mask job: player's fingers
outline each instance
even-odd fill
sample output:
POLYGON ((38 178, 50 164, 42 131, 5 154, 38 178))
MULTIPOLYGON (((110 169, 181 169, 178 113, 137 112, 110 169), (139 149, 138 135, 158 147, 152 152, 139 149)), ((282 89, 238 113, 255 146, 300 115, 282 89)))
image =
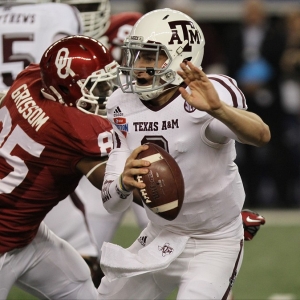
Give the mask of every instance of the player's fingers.
POLYGON ((189 66, 188 66, 186 62, 184 62, 180 64, 180 68, 181 66, 183 76, 187 77, 189 78, 193 76, 193 73, 189 66))
POLYGON ((181 76, 181 77, 188 86, 190 82, 191 82, 189 78, 187 76, 185 72, 181 71, 177 71, 178 75, 181 76))
POLYGON ((149 172, 148 171, 147 167, 150 166, 151 163, 149 161, 142 159, 137 159, 137 155, 141 152, 146 150, 150 147, 146 144, 144 144, 134 149, 134 151, 132 153, 128 162, 127 169, 130 176, 134 176, 142 174, 146 174, 149 172))
POLYGON ((136 159, 139 153, 143 151, 148 149, 148 145, 146 144, 144 144, 140 146, 133 150, 130 156, 131 159, 136 159))
POLYGON ((123 179, 124 177, 127 185, 128 180, 129 181, 127 177, 132 177, 139 174, 145 174, 149 173, 147 168, 150 164, 150 162, 145 160, 137 159, 137 155, 141 152, 147 149, 148 149, 148 145, 145 144, 138 147, 132 151, 131 155, 127 158, 124 169, 123 174, 123 179))
POLYGON ((188 102, 189 102, 190 96, 188 92, 187 92, 185 88, 181 87, 180 86, 179 90, 183 98, 188 102))
POLYGON ((180 66, 182 70, 183 71, 180 71, 179 75, 182 75, 182 78, 185 79, 185 83, 189 84, 191 81, 198 80, 202 80, 203 74, 205 75, 205 73, 199 68, 193 65, 191 62, 187 61, 188 62, 181 63, 180 66), (187 79, 189 80, 187 83, 187 79))
POLYGON ((261 225, 264 225, 265 223, 266 222, 264 217, 259 215, 259 216, 256 218, 260 220, 261 225))
POLYGON ((198 79, 200 79, 204 81, 209 80, 205 73, 202 69, 202 67, 198 67, 194 65, 190 62, 187 63, 187 64, 190 69, 194 74, 194 76, 198 79))
POLYGON ((138 188, 144 188, 144 184, 136 180, 137 176, 147 174, 149 171, 147 167, 151 164, 148 160, 137 159, 137 155, 141 152, 149 148, 148 147, 147 145, 142 145, 133 150, 131 154, 126 161, 126 162, 122 175, 122 180, 125 187, 130 187, 132 188, 126 190, 130 190, 133 188, 131 187, 138 188))
POLYGON ((188 66, 188 61, 185 61, 181 63, 180 64, 181 69, 185 72, 189 72, 190 70, 190 68, 188 66))
POLYGON ((187 65, 192 72, 196 72, 200 74, 202 77, 204 73, 205 74, 202 70, 202 67, 195 66, 192 62, 188 61, 187 64, 187 65))
POLYGON ((132 188, 143 188, 145 187, 144 183, 140 182, 137 181, 137 176, 145 174, 147 174, 147 169, 137 168, 132 168, 122 173, 122 187, 123 185, 126 190, 132 190, 132 188))
POLYGON ((185 72, 178 70, 180 71, 177 71, 178 76, 179 75, 184 79, 188 78, 187 77, 185 73, 185 72))

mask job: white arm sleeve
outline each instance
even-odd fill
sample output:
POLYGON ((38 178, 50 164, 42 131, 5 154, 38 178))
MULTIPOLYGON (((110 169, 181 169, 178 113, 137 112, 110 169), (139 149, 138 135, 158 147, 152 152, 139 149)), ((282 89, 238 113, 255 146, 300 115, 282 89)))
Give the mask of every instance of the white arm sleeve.
POLYGON ((130 152, 125 150, 119 149, 114 149, 111 153, 107 162, 106 169, 102 191, 102 198, 105 209, 110 213, 119 212, 123 212, 129 207, 132 202, 133 198, 133 193, 125 191, 121 188, 119 179, 121 174, 122 174, 127 157, 130 155, 130 152))
MULTIPOLYGON (((129 207, 133 200, 133 193, 125 191, 122 188, 120 184, 120 175, 123 173, 125 164, 127 159, 131 154, 131 150, 128 148, 126 139, 124 136, 110 119, 108 118, 110 120, 114 130, 113 137, 114 149, 110 152, 108 162, 107 160, 106 168, 102 190, 102 199, 104 207, 109 213, 119 212, 123 212, 129 207)), ((108 112, 108 116, 109 118, 109 110, 108 112)))
POLYGON ((205 132, 206 138, 211 141, 215 143, 219 143, 223 144, 227 143, 230 139, 233 139, 239 142, 241 142, 238 138, 236 134, 229 129, 226 125, 217 119, 212 119, 212 120, 208 125, 205 132))

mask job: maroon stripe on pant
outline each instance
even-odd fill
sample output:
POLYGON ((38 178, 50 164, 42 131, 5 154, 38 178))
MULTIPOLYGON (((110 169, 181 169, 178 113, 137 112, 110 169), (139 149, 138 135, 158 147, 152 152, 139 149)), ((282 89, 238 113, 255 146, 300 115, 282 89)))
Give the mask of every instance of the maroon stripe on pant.
POLYGON ((236 278, 237 272, 237 268, 240 258, 242 252, 243 246, 244 241, 242 239, 240 242, 240 250, 236 261, 234 267, 231 277, 229 279, 229 284, 227 289, 225 293, 222 298, 222 300, 226 300, 228 297, 230 291, 236 278))

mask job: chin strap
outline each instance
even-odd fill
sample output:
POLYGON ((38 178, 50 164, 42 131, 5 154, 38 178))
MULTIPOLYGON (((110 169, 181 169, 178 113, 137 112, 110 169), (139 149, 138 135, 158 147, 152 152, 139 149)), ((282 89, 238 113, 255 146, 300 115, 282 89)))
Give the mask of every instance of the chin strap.
POLYGON ((49 100, 56 101, 56 100, 53 96, 48 93, 43 89, 41 89, 41 92, 45 98, 49 100))
POLYGON ((146 93, 148 92, 137 92, 137 95, 138 93, 140 99, 144 101, 149 101, 154 99, 161 95, 163 93, 167 91, 179 87, 177 86, 173 86, 166 88, 167 89, 161 88, 153 91, 146 93))
POLYGON ((173 89, 178 87, 180 86, 174 85, 170 87, 163 90, 163 92, 173 89))
POLYGON ((148 101, 157 98, 163 91, 163 87, 159 88, 155 90, 149 91, 142 91, 144 90, 151 89, 149 88, 153 86, 152 85, 146 86, 139 86, 135 85, 135 92, 138 94, 139 98, 145 101, 148 101))

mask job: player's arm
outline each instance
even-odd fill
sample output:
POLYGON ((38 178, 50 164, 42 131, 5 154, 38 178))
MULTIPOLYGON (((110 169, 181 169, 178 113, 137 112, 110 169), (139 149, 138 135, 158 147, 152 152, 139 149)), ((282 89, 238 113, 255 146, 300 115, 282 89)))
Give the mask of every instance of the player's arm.
MULTIPOLYGON (((102 189, 102 187, 104 179, 107 160, 107 158, 104 158, 100 160, 92 160, 87 158, 83 158, 76 166, 79 171, 85 175, 94 186, 100 190, 102 189)), ((133 190, 133 202, 143 207, 143 205, 137 190, 133 190)))
POLYGON ((101 190, 103 183, 105 173, 105 169, 107 160, 107 157, 103 157, 105 158, 98 159, 84 158, 77 163, 76 167, 81 173, 85 175, 94 186, 100 190, 101 190))
POLYGON ((213 85, 204 72, 195 66, 191 62, 181 63, 182 71, 178 71, 178 73, 189 87, 192 93, 188 93, 186 89, 182 87, 179 89, 183 97, 187 102, 198 110, 205 111, 215 118, 217 119, 227 126, 237 137, 241 142, 256 146, 262 146, 269 142, 271 136, 269 128, 267 124, 265 124, 259 116, 253 113, 232 107, 221 101, 218 94, 213 85))
POLYGON ((235 133, 239 140, 243 143, 259 147, 264 145, 268 143, 271 137, 270 132, 268 125, 264 123, 260 117, 254 113, 235 108, 228 105, 221 101, 221 106, 217 109, 209 112, 212 116, 219 120, 235 133))
POLYGON ((132 202, 140 203, 139 198, 135 192, 132 192, 137 188, 144 188, 144 183, 136 181, 134 177, 137 175, 147 173, 149 170, 141 167, 149 165, 149 162, 142 160, 137 160, 136 157, 140 151, 146 150, 148 146, 144 145, 134 150, 130 154, 130 150, 125 147, 123 148, 116 148, 111 152, 107 163, 104 182, 102 189, 102 200, 107 211, 111 213, 116 212, 121 212, 126 210, 132 202))

